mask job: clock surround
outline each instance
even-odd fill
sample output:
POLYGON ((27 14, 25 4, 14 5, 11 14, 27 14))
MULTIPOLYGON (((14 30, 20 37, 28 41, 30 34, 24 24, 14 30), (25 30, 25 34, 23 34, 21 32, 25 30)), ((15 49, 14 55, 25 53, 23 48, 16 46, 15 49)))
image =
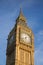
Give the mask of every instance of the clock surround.
POLYGON ((14 40, 14 35, 12 35, 9 40, 9 44, 12 44, 14 40))
POLYGON ((32 43, 32 39, 29 29, 28 31, 24 28, 19 28, 19 42, 23 44, 30 45, 31 47, 32 43), (28 39, 26 39, 26 37, 27 35, 28 39), (21 37, 25 39, 24 40, 22 39, 21 38, 21 37), (24 34, 25 36, 21 35, 24 34))

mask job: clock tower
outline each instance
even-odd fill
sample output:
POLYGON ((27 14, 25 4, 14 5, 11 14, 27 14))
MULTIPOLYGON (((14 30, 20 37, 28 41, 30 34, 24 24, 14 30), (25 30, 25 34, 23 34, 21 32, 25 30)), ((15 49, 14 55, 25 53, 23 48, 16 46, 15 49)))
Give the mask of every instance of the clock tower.
POLYGON ((20 8, 20 12, 18 18, 16 19, 16 23, 12 30, 11 31, 8 36, 7 43, 6 57, 6 65, 34 65, 34 36, 32 31, 27 25, 26 19, 25 18, 20 8))

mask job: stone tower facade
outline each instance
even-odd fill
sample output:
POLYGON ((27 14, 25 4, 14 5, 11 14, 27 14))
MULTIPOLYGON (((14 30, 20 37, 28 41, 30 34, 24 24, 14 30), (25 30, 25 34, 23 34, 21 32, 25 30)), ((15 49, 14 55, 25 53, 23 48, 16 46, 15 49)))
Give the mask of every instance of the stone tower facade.
POLYGON ((34 36, 32 31, 27 25, 27 23, 25 17, 23 15, 22 11, 20 9, 20 13, 17 19, 16 18, 16 23, 14 27, 11 31, 8 36, 7 43, 6 57, 6 65, 34 65, 34 36))

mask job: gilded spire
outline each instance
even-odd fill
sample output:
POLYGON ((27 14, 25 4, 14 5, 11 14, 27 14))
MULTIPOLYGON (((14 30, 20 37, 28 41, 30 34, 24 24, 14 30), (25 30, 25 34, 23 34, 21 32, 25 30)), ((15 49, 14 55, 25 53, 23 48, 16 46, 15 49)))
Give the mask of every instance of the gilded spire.
POLYGON ((20 20, 24 20, 22 21, 26 22, 26 20, 22 12, 22 9, 20 7, 20 12, 18 17, 17 20, 19 19, 20 20))
POLYGON ((20 12, 19 17, 20 15, 23 16, 22 9, 20 7, 20 12))

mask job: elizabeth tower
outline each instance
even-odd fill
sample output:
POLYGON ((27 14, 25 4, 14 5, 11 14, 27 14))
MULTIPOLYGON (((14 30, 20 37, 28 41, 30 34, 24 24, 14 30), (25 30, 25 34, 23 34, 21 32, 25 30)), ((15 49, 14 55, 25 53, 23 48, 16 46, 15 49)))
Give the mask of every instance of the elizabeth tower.
POLYGON ((7 43, 6 57, 6 65, 34 65, 34 36, 32 31, 27 25, 27 23, 25 17, 24 17, 22 12, 21 9, 18 17, 16 20, 16 23, 12 30, 11 31, 8 36, 7 43))

